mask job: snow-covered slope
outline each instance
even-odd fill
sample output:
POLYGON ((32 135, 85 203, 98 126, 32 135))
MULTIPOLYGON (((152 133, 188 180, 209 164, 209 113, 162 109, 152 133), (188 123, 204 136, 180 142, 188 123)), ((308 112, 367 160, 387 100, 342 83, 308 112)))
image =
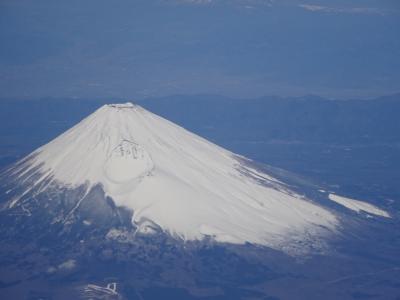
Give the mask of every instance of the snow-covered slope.
MULTIPOLYGON (((86 185, 87 190, 100 183, 106 194, 112 198, 116 205, 126 207, 133 210, 133 222, 138 225, 153 223, 173 236, 188 240, 197 240, 208 236, 220 242, 237 243, 241 244, 248 242, 278 248, 284 247, 289 240, 302 240, 317 239, 335 230, 338 224, 337 218, 329 211, 294 193, 277 180, 250 167, 244 159, 136 105, 128 103, 122 104, 106 105, 54 140, 38 149, 20 163, 12 171, 14 175, 20 178, 28 176, 36 178, 32 185, 40 186, 44 189, 53 182, 71 189, 86 185)), ((7 204, 11 208, 20 204, 18 196, 7 204)), ((153 232, 145 229, 140 232, 153 232)))

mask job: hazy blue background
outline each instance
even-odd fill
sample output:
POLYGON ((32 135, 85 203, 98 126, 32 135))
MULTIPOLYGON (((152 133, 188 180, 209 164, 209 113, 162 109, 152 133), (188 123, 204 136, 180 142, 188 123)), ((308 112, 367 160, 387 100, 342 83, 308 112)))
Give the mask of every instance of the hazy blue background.
POLYGON ((396 0, 263 0, 117 0, 78 0, 64 1, 42 0, 1 0, 0 7, 0 97, 32 98, 37 97, 111 97, 143 99, 151 96, 208 93, 237 97, 255 97, 267 95, 293 96, 316 94, 333 98, 368 98, 398 92, 400 84, 400 2, 396 0))

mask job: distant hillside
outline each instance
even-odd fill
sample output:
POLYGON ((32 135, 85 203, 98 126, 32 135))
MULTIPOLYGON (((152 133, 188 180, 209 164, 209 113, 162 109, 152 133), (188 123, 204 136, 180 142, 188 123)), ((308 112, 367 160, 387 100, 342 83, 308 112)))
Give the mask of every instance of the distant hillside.
POLYGON ((150 99, 141 102, 144 106, 201 134, 213 138, 217 141, 229 140, 235 138, 245 141, 274 140, 293 142, 299 141, 310 142, 348 143, 352 144, 363 143, 387 143, 400 142, 400 123, 397 118, 400 110, 400 94, 372 100, 359 100, 333 101, 313 96, 294 98, 264 97, 266 98, 236 100, 217 96, 178 96, 150 99))

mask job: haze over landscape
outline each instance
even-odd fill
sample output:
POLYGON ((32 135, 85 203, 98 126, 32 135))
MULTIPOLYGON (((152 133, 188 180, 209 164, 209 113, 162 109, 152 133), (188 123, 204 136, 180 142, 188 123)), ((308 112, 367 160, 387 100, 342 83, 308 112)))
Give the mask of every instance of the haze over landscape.
POLYGON ((238 97, 250 97, 270 95, 295 96, 314 94, 331 98, 369 98, 399 92, 400 76, 400 32, 400 4, 394 0, 307 1, 287 0, 211 0, 207 1, 173 0, 123 0, 113 3, 106 0, 72 1, 54 1, 6 0, 0 2, 0 38, 2 45, 0 52, 0 96, 25 98, 55 96, 60 97, 110 97, 142 99, 151 96, 207 93, 238 97))

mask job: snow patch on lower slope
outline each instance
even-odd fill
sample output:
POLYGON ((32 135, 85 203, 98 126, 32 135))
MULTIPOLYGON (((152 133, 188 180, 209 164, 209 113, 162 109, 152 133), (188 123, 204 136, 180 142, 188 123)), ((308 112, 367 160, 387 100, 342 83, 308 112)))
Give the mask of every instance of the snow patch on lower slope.
POLYGON ((362 211, 379 216, 389 218, 391 218, 390 214, 387 212, 381 209, 376 206, 366 202, 345 197, 334 194, 329 194, 329 199, 341 205, 342 205, 351 210, 358 212, 358 213, 362 211))
POLYGON ((291 191, 276 179, 245 164, 242 158, 174 124, 135 105, 106 105, 54 140, 38 149, 23 163, 18 164, 13 176, 21 176, 31 173, 40 179, 33 184, 41 185, 43 180, 50 178, 55 182, 68 188, 75 188, 89 183, 89 188, 100 184, 107 195, 113 199, 116 205, 132 209, 134 213, 132 222, 137 224, 145 220, 149 220, 173 236, 186 240, 199 240, 209 236, 220 242, 243 244, 247 242, 279 248, 290 240, 317 240, 336 230, 338 221, 334 214, 291 191))

